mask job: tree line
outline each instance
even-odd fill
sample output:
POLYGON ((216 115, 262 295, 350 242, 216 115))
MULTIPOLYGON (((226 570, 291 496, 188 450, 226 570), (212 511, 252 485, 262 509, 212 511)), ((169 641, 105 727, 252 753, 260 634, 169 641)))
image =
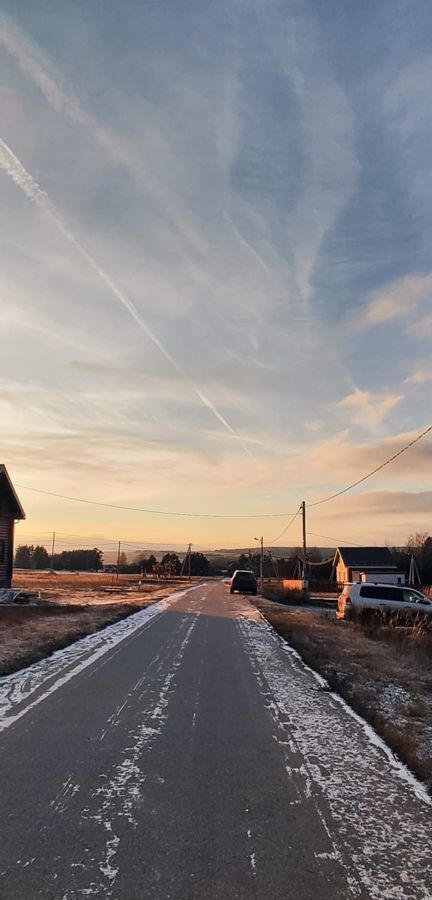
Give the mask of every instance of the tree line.
POLYGON ((408 576, 411 558, 413 556, 415 560, 422 585, 432 585, 432 537, 426 532, 417 532, 409 536, 404 547, 400 548, 394 547, 390 547, 393 556, 400 570, 408 576))
MULTIPOLYGON (((213 572, 211 563, 203 553, 197 552, 191 552, 183 563, 176 552, 167 552, 160 561, 161 566, 170 566, 176 575, 180 575, 183 569, 183 574, 188 575, 190 570, 191 576, 210 576, 213 572)), ((157 561, 153 554, 148 558, 143 554, 137 554, 135 558, 135 562, 127 567, 128 572, 132 567, 147 573, 152 573, 157 561)))
MULTIPOLYGON (((62 571, 100 571, 104 566, 103 552, 97 548, 91 549, 81 549, 65 550, 54 554, 52 560, 52 569, 62 571)), ((43 545, 18 545, 15 554, 15 564, 16 568, 43 570, 49 569, 51 565, 51 556, 43 545)), ((126 553, 120 553, 119 568, 120 573, 139 574, 152 574, 154 569, 158 562, 154 554, 147 555, 141 553, 136 555, 134 561, 129 564, 126 553)), ((196 576, 207 576, 212 574, 212 568, 208 559, 201 552, 192 552, 184 565, 184 573, 196 576)), ((167 552, 160 561, 161 566, 171 566, 176 576, 181 573, 183 564, 178 555, 172 552, 167 552)), ((114 563, 113 568, 118 568, 114 563)))
MULTIPOLYGON (((54 570, 81 571, 99 571, 103 566, 103 552, 97 548, 91 549, 81 549, 65 550, 58 553, 54 553, 52 560, 52 566, 54 570)), ((41 570, 51 568, 51 557, 44 546, 38 545, 19 545, 16 550, 15 557, 15 566, 18 568, 41 570)))

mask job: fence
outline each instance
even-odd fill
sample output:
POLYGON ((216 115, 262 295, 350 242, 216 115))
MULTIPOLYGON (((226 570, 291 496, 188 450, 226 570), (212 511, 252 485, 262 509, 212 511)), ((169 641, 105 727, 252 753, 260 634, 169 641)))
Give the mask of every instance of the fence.
POLYGON ((282 588, 286 590, 300 591, 304 591, 307 587, 307 583, 306 583, 301 579, 284 579, 281 583, 282 588))

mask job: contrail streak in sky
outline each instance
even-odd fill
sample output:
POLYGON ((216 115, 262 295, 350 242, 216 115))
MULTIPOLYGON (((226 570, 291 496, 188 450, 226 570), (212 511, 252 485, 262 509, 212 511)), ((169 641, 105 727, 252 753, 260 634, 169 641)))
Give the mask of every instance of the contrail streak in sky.
POLYGON ((90 254, 75 237, 63 221, 46 192, 42 190, 31 174, 26 169, 5 142, 0 137, 0 166, 5 172, 26 195, 54 224, 61 233, 74 247, 78 253, 98 276, 134 320, 171 366, 189 386, 193 392, 205 407, 212 412, 215 417, 231 435, 238 437, 244 451, 251 459, 255 460, 253 454, 212 402, 191 379, 146 323, 135 305, 125 293, 121 291, 111 277, 90 254))
MULTIPOLYGON (((177 228, 197 254, 206 256, 209 251, 208 243, 199 232, 178 198, 173 199, 166 190, 162 181, 149 176, 142 154, 122 135, 101 123, 96 118, 74 95, 71 91, 63 88, 58 73, 50 60, 37 44, 33 41, 5 14, 0 12, 0 43, 18 64, 22 70, 39 89, 46 100, 56 112, 67 117, 76 125, 85 130, 102 147, 109 157, 113 158, 127 169, 156 201, 167 217, 174 222, 177 228)), ((250 245, 236 227, 228 215, 227 219, 238 242, 253 256, 260 267, 270 274, 270 270, 255 248, 250 245)), ((160 140, 164 137, 158 132, 160 140)))
POLYGON ((28 38, 13 22, 8 16, 0 12, 0 43, 17 62, 21 68, 39 89, 52 108, 58 113, 67 117, 76 125, 86 130, 97 143, 107 152, 108 156, 119 162, 142 183, 146 191, 153 196, 160 206, 198 252, 202 252, 206 249, 202 240, 183 212, 177 209, 173 210, 171 201, 162 184, 147 174, 145 162, 134 146, 121 135, 100 123, 70 91, 64 90, 59 82, 56 71, 41 49, 28 38))

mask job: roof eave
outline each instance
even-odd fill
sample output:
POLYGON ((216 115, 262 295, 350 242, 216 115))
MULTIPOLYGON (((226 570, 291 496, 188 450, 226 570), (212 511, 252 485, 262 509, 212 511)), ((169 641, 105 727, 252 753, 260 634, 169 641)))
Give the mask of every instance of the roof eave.
POLYGON ((13 517, 16 521, 25 520, 26 516, 23 508, 18 497, 5 465, 0 463, 0 475, 3 475, 6 481, 8 488, 10 492, 12 501, 12 505, 15 507, 12 511, 13 513, 13 517))

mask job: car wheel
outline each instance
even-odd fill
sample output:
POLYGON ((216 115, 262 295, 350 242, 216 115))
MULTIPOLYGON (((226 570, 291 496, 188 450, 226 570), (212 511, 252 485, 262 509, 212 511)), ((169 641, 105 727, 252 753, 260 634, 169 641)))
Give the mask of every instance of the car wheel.
POLYGON ((234 593, 234 589, 230 589, 230 594, 233 594, 234 593))

